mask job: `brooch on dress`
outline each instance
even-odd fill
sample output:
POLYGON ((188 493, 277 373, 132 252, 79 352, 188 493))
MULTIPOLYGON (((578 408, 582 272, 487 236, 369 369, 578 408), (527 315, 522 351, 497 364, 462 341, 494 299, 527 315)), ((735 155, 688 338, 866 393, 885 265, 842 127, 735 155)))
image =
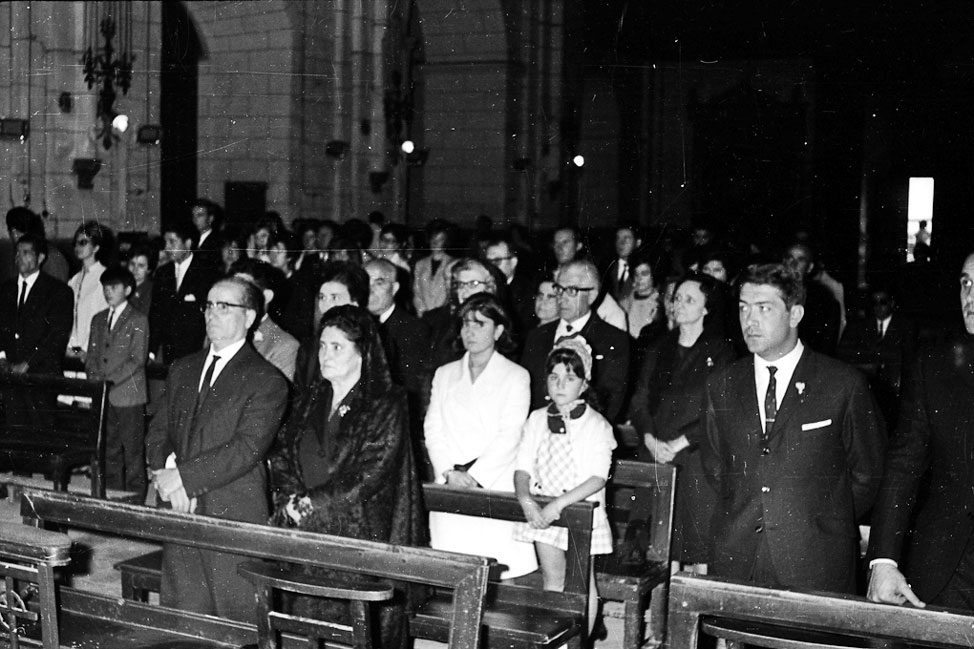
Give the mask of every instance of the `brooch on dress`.
POLYGON ((712 368, 714 367, 714 363, 711 357, 708 356, 706 359, 706 364, 708 368, 712 368))
POLYGON ((348 405, 344 404, 340 406, 339 405, 338 411, 339 417, 342 418, 349 412, 350 408, 348 405))
POLYGON ((797 391, 800 397, 803 393, 805 388, 805 383, 803 382, 796 382, 795 385, 797 391))

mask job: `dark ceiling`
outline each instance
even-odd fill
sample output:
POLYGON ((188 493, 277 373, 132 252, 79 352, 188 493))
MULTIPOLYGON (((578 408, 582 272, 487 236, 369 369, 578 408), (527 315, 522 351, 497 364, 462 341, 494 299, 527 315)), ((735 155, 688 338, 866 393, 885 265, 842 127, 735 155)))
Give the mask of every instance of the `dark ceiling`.
POLYGON ((796 58, 845 60, 852 69, 897 75, 899 66, 969 65, 974 57, 970 36, 974 21, 974 4, 966 0, 947 0, 943 2, 857 2, 853 0, 785 1, 773 0, 710 0, 703 2, 636 0, 586 0, 583 18, 590 55, 642 61, 796 58))

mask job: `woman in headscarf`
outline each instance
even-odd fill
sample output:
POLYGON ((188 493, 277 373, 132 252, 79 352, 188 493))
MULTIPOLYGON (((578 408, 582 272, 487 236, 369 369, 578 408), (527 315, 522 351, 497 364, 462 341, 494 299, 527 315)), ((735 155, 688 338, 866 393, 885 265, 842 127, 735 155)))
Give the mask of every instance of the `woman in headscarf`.
MULTIPOLYGON (((362 307, 346 305, 329 309, 318 327, 320 344, 316 365, 316 378, 299 399, 271 457, 271 481, 275 508, 274 523, 310 531, 402 545, 423 545, 426 539, 425 522, 421 506, 420 490, 409 442, 405 392, 392 383, 377 330, 369 313, 362 307)), ((405 596, 401 593, 392 604, 380 608, 382 649, 405 648, 408 638, 404 606, 405 596)), ((298 596, 293 598, 292 611, 301 615, 348 622, 347 602, 298 596)), ((328 571, 306 566, 309 572, 328 577, 328 571)))

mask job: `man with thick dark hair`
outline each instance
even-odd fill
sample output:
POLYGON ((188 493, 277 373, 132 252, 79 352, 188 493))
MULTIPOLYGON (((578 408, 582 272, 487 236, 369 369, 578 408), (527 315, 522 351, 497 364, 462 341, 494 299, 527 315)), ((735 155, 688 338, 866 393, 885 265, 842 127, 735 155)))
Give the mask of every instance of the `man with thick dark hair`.
MULTIPOLYGON (((46 240, 45 228, 42 218, 25 206, 19 206, 10 209, 6 215, 6 220, 9 236, 15 247, 18 240, 25 234, 31 234, 39 238, 46 240)), ((52 277, 66 283, 70 275, 69 264, 61 251, 54 245, 48 245, 46 259, 42 265, 41 270, 52 277)))
POLYGON ((205 332, 204 318, 201 310, 207 294, 217 277, 215 270, 204 265, 194 253, 199 234, 194 225, 187 222, 178 222, 167 226, 163 234, 166 250, 173 261, 158 268, 155 276, 150 313, 150 353, 161 354, 161 361, 168 364, 181 357, 200 350, 203 344, 205 332))
POLYGON ((804 313, 805 290, 800 275, 778 263, 749 267, 741 279, 739 297, 740 322, 750 355, 710 376, 705 393, 706 436, 700 443, 704 468, 719 497, 710 536, 715 541, 711 574, 774 588, 797 588, 854 593, 858 554, 858 520, 871 508, 881 477, 885 427, 864 377, 852 368, 804 346, 797 332, 804 313))

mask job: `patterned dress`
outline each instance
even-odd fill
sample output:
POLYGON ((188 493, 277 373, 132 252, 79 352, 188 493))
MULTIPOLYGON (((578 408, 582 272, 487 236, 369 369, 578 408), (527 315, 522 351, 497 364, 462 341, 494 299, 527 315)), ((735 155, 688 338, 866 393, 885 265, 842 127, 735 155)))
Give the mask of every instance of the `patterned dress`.
MULTIPOLYGON (((563 417, 553 405, 533 411, 525 424, 522 442, 518 455, 517 469, 530 474, 531 494, 554 497, 569 491, 593 475, 608 480, 611 463, 611 454, 616 445, 611 425, 595 410, 582 402, 572 409, 569 417, 563 417)), ((594 510, 591 554, 610 554, 613 550, 612 538, 605 507, 605 489, 586 498, 600 505, 594 510)), ((539 541, 566 550, 568 546, 567 528, 552 526, 545 529, 536 529, 525 523, 517 523, 514 532, 515 540, 527 542, 539 541)))

